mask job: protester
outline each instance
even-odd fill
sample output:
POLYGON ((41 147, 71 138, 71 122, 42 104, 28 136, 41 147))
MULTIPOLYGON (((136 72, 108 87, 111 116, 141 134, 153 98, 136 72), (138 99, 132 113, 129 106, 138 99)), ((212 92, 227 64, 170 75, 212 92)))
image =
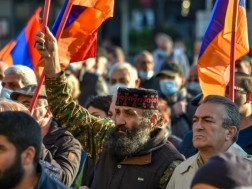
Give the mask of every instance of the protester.
POLYGON ((39 163, 40 150, 41 150, 42 137, 40 133, 40 128, 37 122, 30 116, 27 113, 15 111, 9 111, 5 112, 0 112, 0 145, 2 149, 0 155, 0 164, 1 169, 0 182, 0 188, 6 189, 13 188, 20 188, 25 189, 29 188, 44 189, 66 189, 69 188, 51 178, 50 176, 45 173, 44 169, 39 163))
MULTIPOLYGON (((237 144, 242 147, 242 148, 246 153, 251 154, 252 154, 252 139, 251 141, 252 135, 252 107, 251 105, 252 101, 251 97, 252 85, 252 76, 241 72, 236 72, 235 76, 234 97, 234 101, 235 103, 238 107, 240 115, 240 130, 238 139, 237 144)), ((197 149, 194 148, 191 141, 192 141, 192 134, 190 131, 183 140, 179 150, 186 158, 190 157, 196 153, 197 153, 197 149)), ((195 97, 193 102, 195 106, 199 105, 201 100, 203 97, 202 93, 195 97)), ((229 97, 229 86, 227 86, 226 91, 226 97, 229 97)))
POLYGON ((89 112, 92 115, 96 117, 104 118, 109 117, 109 111, 110 105, 112 101, 112 95, 108 95, 106 96, 96 96, 90 97, 90 98, 87 104, 86 108, 89 112))
POLYGON ((190 188, 191 182, 196 172, 203 164, 207 162, 209 158, 221 152, 230 152, 241 157, 247 161, 252 168, 252 158, 238 145, 236 143, 238 136, 240 125, 240 115, 237 106, 229 99, 225 97, 214 95, 210 95, 205 98, 201 104, 197 109, 195 114, 193 118, 193 143, 194 147, 198 149, 198 153, 188 159, 180 164, 175 170, 167 186, 167 189, 186 189, 190 188))
POLYGON ((189 79, 186 85, 186 87, 188 91, 192 96, 196 96, 197 94, 201 93, 201 89, 198 76, 197 64, 196 66, 192 66, 190 70, 189 77, 189 79))
POLYGON ((172 38, 168 35, 164 33, 158 33, 155 37, 155 41, 157 48, 153 51, 154 63, 154 70, 156 73, 160 71, 162 66, 164 63, 165 62, 174 62, 178 63, 181 67, 183 74, 185 78, 188 78, 189 72, 189 64, 186 56, 182 48, 182 52, 181 49, 177 48, 175 52, 175 50, 173 46, 173 42, 172 38))
POLYGON ((187 112, 193 111, 188 109, 188 101, 189 103, 191 97, 186 88, 185 85, 186 80, 184 76, 181 68, 177 63, 173 62, 166 62, 162 67, 160 72, 157 73, 156 76, 159 80, 159 84, 160 88, 159 94, 162 98, 166 100, 168 104, 172 109, 171 120, 172 133, 178 137, 183 138, 187 133, 190 129, 191 125, 191 118, 187 116, 187 112))
POLYGON ((77 137, 82 144, 84 149, 96 164, 93 183, 90 188, 102 188, 106 187, 111 189, 126 188, 164 188, 170 177, 174 168, 184 159, 171 144, 167 143, 167 131, 163 126, 161 118, 158 109, 158 96, 156 91, 152 90, 129 88, 118 88, 115 114, 115 123, 108 119, 97 118, 89 114, 87 110, 73 102, 70 95, 67 91, 66 78, 60 67, 57 50, 57 42, 51 33, 48 28, 46 31, 46 41, 42 32, 37 32, 35 39, 37 42, 36 47, 40 53, 45 59, 46 88, 50 107, 57 120, 77 137), (45 43, 45 49, 38 43, 45 43), (134 95, 137 101, 132 98, 127 98, 134 95), (145 103, 142 102, 145 98, 145 103))
POLYGON ((224 152, 212 157, 198 170, 194 177, 192 181, 191 188, 194 189, 205 189, 203 188, 212 189, 220 188, 223 189, 236 189, 241 188, 252 189, 252 182, 251 177, 252 177, 250 165, 243 159, 240 157, 228 152, 224 152))
POLYGON ((172 143, 177 149, 179 148, 180 144, 182 141, 181 139, 172 134, 171 127, 171 122, 170 118, 171 114, 171 110, 167 104, 167 103, 164 99, 160 98, 159 97, 159 101, 158 104, 159 108, 163 121, 165 127, 167 128, 168 132, 168 141, 172 143))
POLYGON ((33 70, 26 66, 20 65, 16 65, 7 68, 4 73, 5 75, 3 79, 2 80, 2 87, 3 87, 0 97, 10 99, 10 96, 11 92, 12 92, 28 85, 35 84, 37 84, 37 79, 35 74, 33 70))
POLYGON ((123 62, 123 63, 118 64, 114 64, 111 68, 109 74, 109 91, 111 95, 116 95, 117 90, 119 87, 123 87, 138 88, 140 83, 140 81, 138 77, 137 71, 131 64, 123 62))
MULTIPOLYGON (((79 168, 80 162, 81 150, 81 146, 79 142, 75 139, 71 133, 60 127, 60 126, 53 117, 53 116, 48 106, 47 98, 44 86, 43 86, 40 92, 33 112, 33 116, 40 126, 43 139, 41 154, 41 159, 48 162, 56 167, 60 169, 60 180, 66 185, 70 186, 74 180, 79 168)), ((31 101, 36 89, 37 85, 29 85, 25 87, 15 91, 11 93, 11 99, 19 102, 23 104, 28 108, 30 107, 31 101)))
POLYGON ((136 56, 135 61, 135 66, 138 72, 138 75, 141 81, 140 86, 140 87, 148 89, 152 89, 159 90, 159 80, 155 77, 154 68, 154 63, 152 54, 148 51, 147 52, 146 50, 141 52, 136 56))

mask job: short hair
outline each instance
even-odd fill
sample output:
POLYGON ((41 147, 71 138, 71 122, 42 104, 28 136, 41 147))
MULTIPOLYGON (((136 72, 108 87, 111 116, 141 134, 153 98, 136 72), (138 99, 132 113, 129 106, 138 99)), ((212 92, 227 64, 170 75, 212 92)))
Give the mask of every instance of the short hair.
POLYGON ((29 110, 22 104, 14 101, 2 98, 0 98, 0 112, 9 111, 20 111, 24 112, 28 114, 30 114, 29 110))
POLYGON ((124 62, 122 63, 117 63, 112 66, 109 73, 109 78, 111 78, 112 73, 116 71, 126 69, 128 72, 130 76, 131 80, 131 82, 135 82, 138 78, 138 74, 136 68, 131 65, 130 63, 124 62))
POLYGON ((35 148, 36 152, 35 151, 34 162, 34 166, 37 167, 40 158, 40 154, 42 139, 40 128, 40 127, 33 117, 23 112, 17 111, 7 111, 5 112, 0 112, 0 135, 4 136, 16 147, 18 155, 19 155, 26 149, 31 146, 35 148))
POLYGON ((240 114, 237 105, 229 99, 223 96, 215 95, 210 95, 206 97, 201 104, 203 104, 210 103, 223 105, 225 107, 225 111, 223 114, 223 128, 227 129, 228 128, 232 126, 234 126, 237 128, 237 132, 236 135, 233 140, 235 142, 237 141, 240 128, 240 114))
MULTIPOLYGON (((149 56, 153 57, 153 55, 151 54, 152 53, 146 50, 144 50, 140 52, 135 56, 134 61, 135 66, 138 62, 139 64, 139 60, 143 58, 144 58, 144 57, 149 55, 149 56)), ((153 65, 154 63, 154 59, 152 63, 153 65)))
POLYGON ((108 115, 109 110, 110 106, 111 102, 112 104, 112 99, 113 95, 108 95, 104 96, 94 96, 90 97, 87 103, 86 107, 87 109, 91 106, 92 106, 103 111, 108 115))
POLYGON ((21 80, 24 86, 30 85, 33 84, 37 84, 37 79, 35 74, 33 70, 30 68, 26 66, 20 65, 16 65, 14 66, 8 67, 4 72, 5 75, 10 74, 15 74, 20 76, 21 78, 21 80))

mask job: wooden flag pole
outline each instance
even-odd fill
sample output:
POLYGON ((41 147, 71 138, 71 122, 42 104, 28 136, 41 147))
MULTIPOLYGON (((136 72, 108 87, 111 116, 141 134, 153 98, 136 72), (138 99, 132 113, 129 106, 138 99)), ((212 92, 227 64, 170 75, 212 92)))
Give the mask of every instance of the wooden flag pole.
POLYGON ((235 73, 235 58, 236 40, 236 35, 237 19, 238 5, 239 1, 238 0, 234 0, 233 11, 232 27, 231 40, 231 47, 230 64, 230 73, 229 90, 229 97, 233 102, 234 100, 234 91, 235 73))
MULTIPOLYGON (((36 103, 38 96, 39 92, 40 92, 42 85, 44 81, 43 72, 42 74, 39 81, 38 85, 32 98, 31 103, 29 109, 30 113, 33 114, 34 107, 36 103)), ((50 6, 51 1, 49 0, 45 0, 45 2, 43 14, 42 27, 42 31, 45 32, 48 22, 48 18, 49 14, 50 6)))
MULTIPOLYGON (((29 110, 31 114, 33 114, 34 108, 35 105, 39 95, 39 93, 41 89, 45 79, 45 72, 43 68, 43 70, 39 80, 38 85, 33 96, 31 106, 30 104, 29 110)), ((72 8, 72 2, 71 4, 69 0, 65 11, 61 22, 56 35, 56 40, 58 40, 61 36, 67 21, 67 20, 72 8)), ((47 7, 47 11, 49 12, 50 4, 50 0, 45 0, 45 10, 47 7)), ((43 21, 42 31, 45 33, 45 29, 47 25, 48 17, 48 14, 47 14, 46 23, 43 21), (44 26, 44 31, 43 29, 44 26), (45 23, 46 25, 44 25, 45 23)), ((43 15, 43 17, 46 16, 46 15, 43 15)), ((44 21, 44 18, 43 19, 44 21)))

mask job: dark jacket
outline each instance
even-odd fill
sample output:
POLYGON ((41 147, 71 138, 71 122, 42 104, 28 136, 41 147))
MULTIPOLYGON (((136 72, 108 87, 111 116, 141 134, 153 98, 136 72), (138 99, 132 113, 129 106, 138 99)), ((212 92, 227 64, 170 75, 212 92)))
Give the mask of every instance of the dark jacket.
POLYGON ((191 95, 188 93, 186 88, 184 87, 182 87, 178 92, 171 96, 164 96, 161 91, 159 91, 159 95, 164 99, 168 102, 167 103, 171 109, 171 122, 172 134, 173 134, 180 138, 184 138, 184 137, 191 128, 192 120, 191 118, 194 113, 196 109, 195 107, 191 106, 190 102, 191 100, 191 95), (174 104, 185 99, 187 102, 186 113, 182 115, 178 116, 176 115, 174 110, 173 107, 174 104))
POLYGON ((156 137, 146 146, 146 148, 139 153, 132 157, 124 159, 123 161, 116 163, 110 156, 110 154, 103 152, 95 168, 93 182, 91 188, 94 189, 140 189, 138 188, 147 189, 154 189, 165 188, 159 184, 162 183, 160 179, 164 178, 164 175, 167 175, 167 181, 171 175, 173 171, 173 163, 177 161, 181 162, 184 159, 181 155, 170 142, 166 142, 166 140, 159 141, 156 137))
POLYGON ((50 177, 44 170, 40 164, 39 163, 37 170, 37 172, 40 176, 39 180, 37 184, 34 188, 35 189, 70 189, 70 188, 55 180, 50 177))
POLYGON ((50 163, 59 168, 60 168, 60 180, 65 184, 69 186, 71 185, 74 180, 79 168, 80 164, 81 150, 82 148, 80 144, 77 139, 75 139, 71 133, 62 128, 58 126, 57 122, 54 120, 52 120, 49 132, 48 133, 43 139, 42 151, 41 155, 41 159, 50 163))
POLYGON ((82 71, 79 77, 80 85, 80 89, 81 93, 78 99, 79 104, 85 107, 86 106, 88 101, 91 96, 99 96, 106 95, 108 94, 108 90, 107 85, 105 81, 102 76, 96 75, 98 74, 82 71))

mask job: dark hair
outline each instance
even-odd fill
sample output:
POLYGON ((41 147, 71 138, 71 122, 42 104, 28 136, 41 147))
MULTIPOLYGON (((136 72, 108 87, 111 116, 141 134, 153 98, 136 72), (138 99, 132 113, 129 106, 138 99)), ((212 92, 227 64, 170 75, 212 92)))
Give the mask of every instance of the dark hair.
POLYGON ((107 96, 94 96, 90 97, 87 103, 86 107, 87 109, 91 106, 92 106, 98 109, 103 110, 108 116, 108 110, 109 112, 110 105, 112 102, 112 97, 114 96, 110 95, 105 95, 107 96))
POLYGON ((39 162, 41 148, 42 138, 40 128, 36 120, 26 113, 18 111, 6 111, 4 112, 0 112, 0 135, 4 136, 16 147, 18 155, 20 155, 24 150, 30 146, 34 147, 36 151, 34 159, 34 165, 36 168, 39 162))
POLYGON ((237 128, 237 132, 236 135, 233 140, 234 142, 237 141, 240 127, 240 114, 238 108, 234 102, 233 102, 229 99, 223 96, 215 95, 209 95, 203 100, 202 104, 209 103, 220 104, 224 106, 225 107, 225 111, 223 115, 224 115, 223 120, 223 124, 222 126, 227 129, 228 128, 232 126, 234 126, 237 128))

